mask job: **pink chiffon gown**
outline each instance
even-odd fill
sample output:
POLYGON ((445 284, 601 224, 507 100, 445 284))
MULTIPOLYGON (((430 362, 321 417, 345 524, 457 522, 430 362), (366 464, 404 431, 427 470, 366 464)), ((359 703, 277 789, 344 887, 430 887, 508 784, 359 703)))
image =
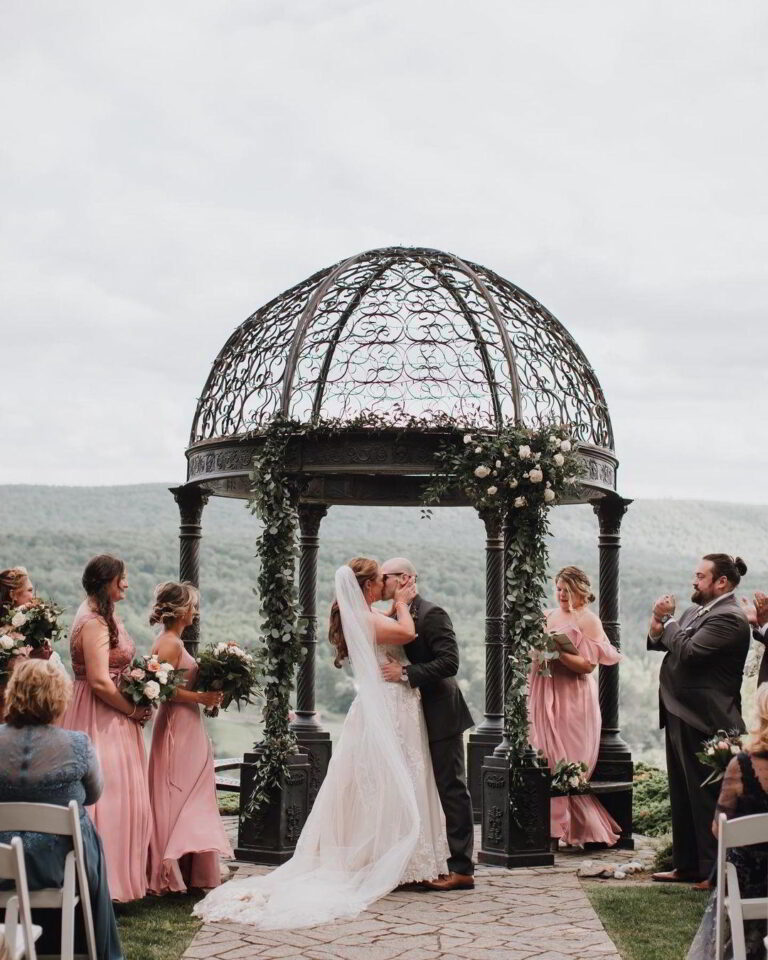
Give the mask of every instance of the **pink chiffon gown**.
MULTIPOLYGON (((596 674, 577 674, 556 660, 551 662, 552 677, 541 676, 536 663, 532 668, 529 685, 529 701, 530 739, 535 748, 543 751, 551 770, 561 760, 586 763, 590 777, 597 762, 601 729, 601 721, 596 674)), ((586 794, 551 798, 551 836, 572 845, 596 842, 614 845, 620 837, 620 828, 594 795, 586 794)), ((580 655, 592 663, 610 665, 620 661, 620 655, 607 638, 598 617, 586 607, 567 614, 559 608, 546 613, 548 631, 567 633, 580 655)))
MULTIPOLYGON (((73 699, 58 724, 64 728, 82 731, 88 734, 100 759, 104 781, 104 789, 97 803, 86 808, 102 840, 106 859, 108 883, 112 901, 127 902, 143 898, 146 893, 147 852, 151 828, 151 821, 147 775, 147 760, 142 727, 98 698, 87 681, 82 642, 82 626, 94 619, 102 618, 90 608, 87 599, 76 613, 70 635, 71 662, 75 678, 73 699)), ((119 643, 109 651, 109 673, 115 684, 135 654, 135 644, 116 615, 119 643)))
MULTIPOLYGON (((153 816, 153 825, 149 856, 149 889, 154 893, 185 892, 188 887, 211 888, 220 884, 219 856, 231 858, 233 853, 218 811, 212 746, 204 727, 199 705, 172 701, 160 705, 153 731, 149 768, 149 784, 153 816)), ((194 688, 198 670, 196 660, 184 649, 179 667, 187 670, 186 687, 194 688)))

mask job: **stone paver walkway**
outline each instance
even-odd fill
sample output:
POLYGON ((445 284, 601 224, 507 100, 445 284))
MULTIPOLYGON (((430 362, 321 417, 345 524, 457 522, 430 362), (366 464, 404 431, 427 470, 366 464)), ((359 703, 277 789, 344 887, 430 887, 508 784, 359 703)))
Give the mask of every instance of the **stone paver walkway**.
MULTIPOLYGON (((615 947, 605 931, 575 874, 585 855, 558 854, 555 867, 508 870, 478 866, 474 891, 443 893, 408 891, 393 892, 355 919, 296 931, 263 931, 233 923, 204 924, 185 953, 182 960, 246 960, 251 957, 294 960, 510 960, 620 960, 615 947)), ((635 852, 603 851, 586 856, 612 862, 634 859, 647 860, 653 853, 647 845, 635 852)), ((237 877, 266 872, 266 868, 237 864, 237 877)))

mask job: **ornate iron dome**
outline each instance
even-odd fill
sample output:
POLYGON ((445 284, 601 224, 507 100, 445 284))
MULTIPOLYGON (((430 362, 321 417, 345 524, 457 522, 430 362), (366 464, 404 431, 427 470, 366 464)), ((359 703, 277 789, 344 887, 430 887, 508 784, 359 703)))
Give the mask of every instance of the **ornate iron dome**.
POLYGON ((488 269, 438 250, 396 247, 364 252, 319 272, 263 306, 237 328, 216 359, 197 406, 189 444, 242 435, 280 413, 307 423, 324 418, 350 419, 367 410, 391 417, 443 413, 475 426, 492 425, 510 417, 529 424, 548 417, 572 424, 579 441, 613 451, 613 435, 608 409, 598 379, 578 344, 545 307, 524 291, 488 269))

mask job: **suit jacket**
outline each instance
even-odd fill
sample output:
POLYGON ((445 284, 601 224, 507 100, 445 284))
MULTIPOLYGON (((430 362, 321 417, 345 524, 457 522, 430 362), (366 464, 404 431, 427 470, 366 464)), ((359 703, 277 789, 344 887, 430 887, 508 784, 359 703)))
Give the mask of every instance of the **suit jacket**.
POLYGON ((740 692, 744 667, 750 641, 750 626, 734 595, 730 594, 711 609, 694 619, 701 608, 696 604, 685 611, 678 622, 670 621, 659 639, 646 638, 648 649, 667 651, 660 672, 660 727, 665 726, 667 712, 707 735, 713 735, 718 729, 744 731, 740 692))
POLYGON ((417 595, 411 603, 410 611, 416 627, 416 638, 402 648, 411 663, 406 668, 409 684, 420 689, 429 740, 436 741, 456 736, 475 724, 455 678, 459 664, 458 648, 451 620, 443 609, 417 595))

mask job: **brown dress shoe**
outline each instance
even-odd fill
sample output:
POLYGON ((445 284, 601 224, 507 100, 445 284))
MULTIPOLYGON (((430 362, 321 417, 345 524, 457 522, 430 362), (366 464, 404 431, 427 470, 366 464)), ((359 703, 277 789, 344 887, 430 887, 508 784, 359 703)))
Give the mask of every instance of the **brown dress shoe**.
POLYGON ((676 869, 671 870, 673 871, 659 872, 651 874, 651 879, 656 882, 679 883, 693 883, 698 879, 694 876, 690 875, 681 872, 676 869))
POLYGON ((475 884, 474 875, 465 875, 452 872, 445 876, 442 875, 435 880, 431 881, 426 881, 423 885, 431 890, 440 891, 446 891, 462 889, 473 889, 475 884))
POLYGON ((711 891, 714 889, 714 885, 708 878, 699 882, 693 884, 693 889, 701 891, 711 891))

